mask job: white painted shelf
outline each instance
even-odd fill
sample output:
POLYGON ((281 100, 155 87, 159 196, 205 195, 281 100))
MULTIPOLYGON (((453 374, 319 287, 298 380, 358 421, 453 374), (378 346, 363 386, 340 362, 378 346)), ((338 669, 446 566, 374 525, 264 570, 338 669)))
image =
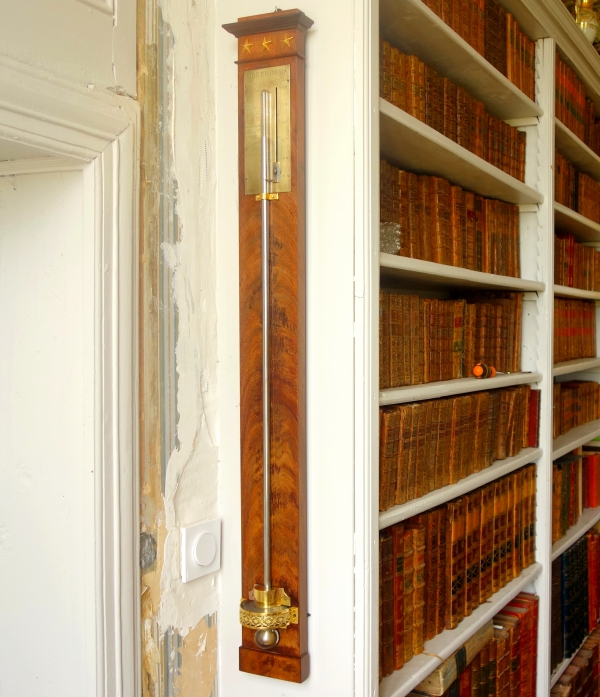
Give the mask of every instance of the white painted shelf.
POLYGON ((573 298, 593 300, 600 300, 600 292, 580 289, 559 285, 554 285, 554 296, 573 298))
POLYGON ((396 285, 400 282, 410 284, 410 288, 450 287, 469 288, 484 290, 498 290, 542 292, 546 289, 545 283, 524 279, 497 275, 416 259, 384 253, 380 253, 380 279, 384 288, 387 284, 396 285))
POLYGON ((491 619, 511 600, 537 577, 543 567, 537 562, 524 570, 518 578, 514 579, 502 589, 493 595, 490 600, 479 607, 468 617, 464 619, 456 629, 444 631, 425 644, 425 652, 411 659, 402 669, 383 679, 379 687, 379 697, 404 697, 435 669, 441 662, 449 657, 457 650, 487 622, 491 619))
POLYGON ((562 554, 578 540, 595 524, 600 520, 600 508, 589 508, 584 510, 576 524, 570 528, 566 534, 553 545, 551 559, 553 561, 562 554))
POLYGON ((502 119, 537 117, 543 113, 539 106, 516 87, 456 33, 420 0, 380 0, 379 8, 381 33, 384 38, 407 54, 414 54, 441 74, 464 88, 474 97, 485 104, 488 112, 502 119))
POLYGON ((433 491, 419 498, 401 505, 395 506, 379 514, 379 530, 383 529, 398 522, 419 514, 470 492, 537 460, 542 454, 542 450, 538 448, 528 448, 523 450, 516 456, 496 461, 489 467, 479 472, 472 474, 456 483, 433 491))
POLYGON ((600 157, 595 153, 569 129, 557 118, 555 120, 555 135, 556 149, 574 165, 578 170, 587 174, 597 181, 600 181, 600 157))
POLYGON ((379 391, 379 402, 380 406, 399 404, 438 398, 479 391, 508 387, 516 385, 537 383, 543 378, 540 372, 520 372, 509 374, 497 375, 491 379, 463 378, 387 389, 379 391))
POLYGON ((553 440, 553 444, 552 461, 556 459, 576 448, 590 441, 600 435, 600 418, 574 429, 565 434, 553 440))
POLYGON ((564 232, 573 234, 577 239, 578 242, 596 242, 600 243, 600 225, 565 206, 554 201, 554 208, 555 228, 557 232, 564 232))
MULTIPOLYGON (((392 104, 380 98, 380 124, 381 156, 396 165, 412 172, 441 176, 462 187, 477 194, 502 200, 516 204, 535 204, 543 202, 543 195, 537 191, 500 170, 392 104)), ((422 0, 413 0, 419 4, 422 0)))
POLYGON ((600 366, 600 358, 598 357, 593 358, 577 359, 560 363, 553 366, 553 375, 554 377, 582 371, 594 368, 600 366))

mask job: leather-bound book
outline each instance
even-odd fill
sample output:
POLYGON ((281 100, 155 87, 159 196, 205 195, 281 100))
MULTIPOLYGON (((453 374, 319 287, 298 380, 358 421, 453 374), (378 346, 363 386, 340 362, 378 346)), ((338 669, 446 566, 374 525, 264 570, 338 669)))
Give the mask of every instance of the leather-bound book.
POLYGON ((481 543, 480 538, 481 520, 482 512, 480 506, 480 499, 481 497, 480 490, 466 496, 467 504, 467 530, 468 560, 466 566, 466 577, 467 581, 465 607, 465 615, 469 614, 466 607, 470 605, 470 611, 476 610, 480 603, 480 551, 481 543))
POLYGON ((447 504, 448 513, 447 526, 447 563, 451 576, 451 583, 448 584, 446 597, 447 629, 454 629, 464 617, 465 571, 465 538, 466 526, 465 503, 463 497, 447 504))
POLYGON ((453 330, 452 353, 452 379, 463 377, 463 366, 465 319, 465 300, 457 300, 452 302, 453 310, 453 330))
POLYGON ((443 134, 450 139, 457 142, 457 87, 452 81, 447 78, 443 78, 443 134))
POLYGON ((415 498, 421 497, 430 491, 428 476, 431 445, 432 423, 433 402, 429 400, 421 403, 420 411, 421 413, 418 436, 418 448, 417 465, 415 473, 415 498))
POLYGON ((380 289, 379 298, 380 298, 379 321, 379 389, 385 389, 390 387, 390 294, 380 289))
POLYGON ((462 232, 463 210, 464 205, 462 188, 458 186, 451 186, 450 193, 451 221, 451 232, 452 254, 451 264, 458 267, 462 266, 463 250, 463 237, 462 232))
POLYGON ((408 173, 408 211, 409 233, 409 256, 412 258, 422 258, 420 247, 420 226, 419 203, 419 198, 418 175, 413 173, 408 173))
POLYGON ((495 668, 495 686, 494 695, 500 697, 508 697, 510 689, 510 633, 508 629, 502 625, 498 624, 494 624, 494 628, 495 668))
POLYGON ((479 689, 477 697, 488 697, 489 693, 489 671, 490 647, 494 642, 493 640, 483 647, 479 655, 480 661, 479 680, 479 689))
POLYGON ((406 384, 405 372, 404 337, 404 310, 403 305, 406 297, 394 292, 388 293, 389 313, 389 327, 388 331, 389 337, 389 387, 398 387, 406 384))
POLYGON ((419 202, 418 216, 419 228, 420 250, 420 258, 426 261, 434 261, 433 257, 431 233, 431 202, 430 179, 429 175, 418 175, 419 202))
POLYGON ((407 491, 408 469, 410 465, 411 455, 410 451, 412 428, 412 421, 414 410, 411 405, 404 405, 400 407, 401 415, 399 430, 399 438, 396 483, 396 492, 395 505, 407 502, 407 491))
POLYGON ((409 331, 408 335, 410 354, 410 375, 408 384, 414 385, 422 383, 422 367, 420 362, 422 358, 419 347, 420 325, 420 308, 421 300, 418 295, 407 296, 409 305, 409 331))
POLYGON ((479 563, 479 605, 487 601, 488 565, 489 537, 493 534, 492 526, 492 522, 490 518, 490 508, 488 504, 490 493, 490 486, 484 486, 475 493, 479 496, 479 508, 480 512, 479 519, 480 524, 479 535, 479 548, 477 556, 479 563))
POLYGON ((406 492, 407 500, 411 500, 415 498, 415 477, 418 460, 418 447, 419 431, 422 415, 422 410, 421 403, 407 405, 412 412, 411 428, 409 446, 409 457, 406 463, 406 492))
POLYGON ((475 196, 473 193, 464 191, 464 198, 465 221, 466 241, 466 258, 465 267, 475 271, 476 223, 475 196))
POLYGON ((506 524, 506 540, 505 544, 506 572, 504 585, 512 580, 513 576, 513 551, 514 529, 514 504, 515 492, 514 487, 515 483, 512 475, 509 475, 504 478, 506 481, 507 501, 506 524))
POLYGON ((456 99, 457 129, 457 143, 466 149, 469 149, 470 141, 469 114, 470 102, 468 93, 462 87, 457 87, 456 93, 457 95, 456 99))
POLYGON ((494 502, 493 523, 493 550, 492 573, 492 589, 493 593, 497 592, 502 587, 501 576, 501 569, 502 547, 505 531, 505 500, 502 495, 502 485, 500 480, 493 483, 494 489, 494 494, 493 498, 494 502))
POLYGON ((393 664, 394 670, 398 670, 402 668, 404 664, 404 646, 403 646, 404 634, 404 526, 402 523, 398 523, 390 527, 393 540, 393 549, 394 561, 393 565, 394 581, 394 625, 393 664))
POLYGON ((495 640, 489 643, 488 681, 488 693, 489 697, 496 697, 497 675, 497 641, 495 640))
POLYGON ((400 385, 408 385, 412 384, 412 333, 414 329, 412 322, 411 311, 411 296, 405 295, 398 295, 399 308, 398 308, 401 334, 399 336, 398 349, 401 353, 401 358, 399 358, 399 366, 397 370, 397 378, 400 385))
POLYGON ((513 578, 517 578, 520 574, 522 570, 522 553, 521 549, 522 541, 522 513, 523 491, 522 485, 523 481, 523 470, 515 472, 512 476, 514 481, 513 512, 513 565, 512 574, 513 578))
POLYGON ((426 554, 426 527, 421 524, 413 526, 414 546, 413 599, 413 654, 417 655, 423 652, 424 648, 425 608, 426 554))
POLYGON ((425 607, 425 622, 424 637, 425 641, 432 639, 436 634, 436 590, 438 579, 439 541, 440 509, 433 509, 424 516, 426 529, 426 578, 427 600, 425 607))
POLYGON ((435 590, 436 624, 436 634, 442 632, 446 626, 446 587, 449 582, 447 571, 448 555, 448 511, 446 506, 439 508, 438 531, 438 550, 437 581, 435 590))
POLYGON ((387 100, 402 110, 406 111, 406 89, 405 66, 405 55, 400 53, 397 48, 391 47, 390 57, 391 67, 391 97, 387 100))
POLYGON ((380 510, 385 511, 395 502, 389 498, 392 491, 395 497, 395 488, 398 452, 400 417, 400 410, 393 407, 380 409, 380 450, 379 454, 380 470, 380 510))
POLYGON ((393 540, 391 531, 387 529, 380 532, 380 552, 382 563, 381 577, 382 581, 382 605, 381 609, 382 619, 382 642, 381 646, 382 660, 382 676, 390 675, 393 671, 394 627, 394 603, 393 540))
POLYGON ((481 652, 479 652, 473 659, 470 665, 471 673, 471 691, 469 697, 480 697, 481 666, 481 652))
POLYGON ((502 614, 494 616, 494 627, 500 626, 507 630, 509 635, 509 689, 508 693, 503 685, 503 692, 497 693, 503 697, 519 697, 520 691, 520 678, 521 672, 520 665, 521 661, 520 644, 521 625, 518 619, 502 614))
POLYGON ((413 609, 414 591, 414 530, 405 530, 404 535, 404 635, 403 639, 404 653, 404 662, 407 663, 413 656, 413 631, 414 613, 413 609))

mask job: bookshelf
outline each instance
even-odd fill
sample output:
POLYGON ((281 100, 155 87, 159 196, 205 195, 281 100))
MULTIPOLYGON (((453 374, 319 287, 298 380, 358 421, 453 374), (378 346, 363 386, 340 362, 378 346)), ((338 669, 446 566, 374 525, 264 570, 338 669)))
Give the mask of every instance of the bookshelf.
POLYGON ((520 592, 535 582, 542 570, 541 564, 536 563, 524 570, 518 578, 514 579, 494 595, 490 602, 485 603, 479 607, 454 630, 446 630, 425 644, 425 652, 416 657, 401 670, 397 671, 382 682, 379 692, 379 697, 404 697, 424 679, 433 670, 456 651, 474 634, 520 592))
MULTIPOLYGON (((376 650, 370 652, 369 693, 385 697, 403 697, 523 588, 540 597, 538 636, 537 696, 545 697, 571 659, 551 675, 549 642, 551 562, 600 520, 600 511, 588 508, 564 537, 552 547, 552 461, 600 435, 600 419, 574 429, 554 440, 552 430, 552 386, 554 378, 599 380, 600 356, 553 364, 553 314, 555 297, 600 301, 600 292, 554 285, 554 231, 572 233, 578 242, 600 246, 600 225, 554 201, 553 165, 555 148, 583 172, 600 182, 600 158, 555 117, 555 55, 557 50, 584 83, 600 114, 600 58, 586 41, 559 0, 502 0, 500 4, 513 14, 528 37, 536 42, 536 101, 528 99, 420 0, 373 0, 372 6, 370 111, 374 116, 371 138, 372 234, 368 239, 359 276, 370 280, 364 338, 374 359, 378 356, 378 292, 380 287, 432 297, 459 297, 459 291, 499 290, 524 292, 522 358, 522 372, 498 376, 492 382, 468 378, 383 390, 378 389, 377 361, 373 360, 365 391, 360 393, 371 405, 363 411, 367 425, 365 481, 370 482, 366 529, 373 550, 377 545, 377 531, 450 501, 529 464, 536 463, 536 562, 452 630, 446 630, 425 644, 425 653, 412 658, 403 668, 378 682, 376 650), (539 448, 522 450, 516 457, 494 462, 491 467, 382 513, 378 512, 378 412, 376 407, 437 398, 528 383, 541 391, 539 448), (438 175, 476 194, 497 198, 520 206, 521 278, 511 278, 382 253, 378 248, 379 156, 408 171, 438 175), (525 183, 516 180, 378 96, 379 35, 408 55, 413 53, 444 76, 450 78, 483 103, 489 113, 503 119, 527 133, 525 183)), ((370 621, 365 621, 366 645, 377 645, 378 587, 377 551, 367 565, 371 572, 365 595, 370 602, 370 621)))

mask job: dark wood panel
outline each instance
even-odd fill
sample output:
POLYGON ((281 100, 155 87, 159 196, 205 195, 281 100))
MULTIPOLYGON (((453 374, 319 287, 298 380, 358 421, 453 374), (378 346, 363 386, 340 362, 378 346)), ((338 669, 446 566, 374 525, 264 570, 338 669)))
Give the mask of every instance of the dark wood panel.
POLYGON ((306 414, 305 385, 305 274, 304 97, 304 31, 312 22, 300 11, 287 11, 242 20, 225 28, 238 37, 240 266, 241 467, 242 513, 242 596, 247 598, 255 583, 263 583, 262 424, 262 344, 261 205, 254 196, 244 194, 244 127, 243 86, 245 70, 290 64, 292 190, 270 203, 271 228, 270 232, 271 458, 272 493, 271 497, 272 585, 285 590, 299 609, 299 623, 281 631, 279 645, 271 652, 259 651, 254 644, 254 631, 243 628, 239 670, 295 682, 302 682, 308 675, 306 572, 306 414), (282 31, 282 14, 287 23, 282 31), (255 33, 248 33, 245 21, 255 33), (292 14, 295 24, 290 26, 292 14))

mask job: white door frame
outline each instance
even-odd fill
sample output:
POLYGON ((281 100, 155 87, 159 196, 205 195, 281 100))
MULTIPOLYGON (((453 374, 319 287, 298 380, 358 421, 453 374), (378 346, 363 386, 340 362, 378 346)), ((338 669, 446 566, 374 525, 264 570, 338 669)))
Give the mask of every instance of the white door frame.
POLYGON ((2 139, 44 151, 49 156, 0 162, 0 176, 81 170, 84 178, 83 212, 85 229, 94 236, 95 298, 94 362, 95 366, 95 526, 97 654, 96 695, 110 697, 137 697, 140 693, 140 626, 139 557, 137 348, 138 342, 137 283, 138 228, 139 110, 135 100, 80 87, 8 58, 0 57, 0 155, 2 139))

